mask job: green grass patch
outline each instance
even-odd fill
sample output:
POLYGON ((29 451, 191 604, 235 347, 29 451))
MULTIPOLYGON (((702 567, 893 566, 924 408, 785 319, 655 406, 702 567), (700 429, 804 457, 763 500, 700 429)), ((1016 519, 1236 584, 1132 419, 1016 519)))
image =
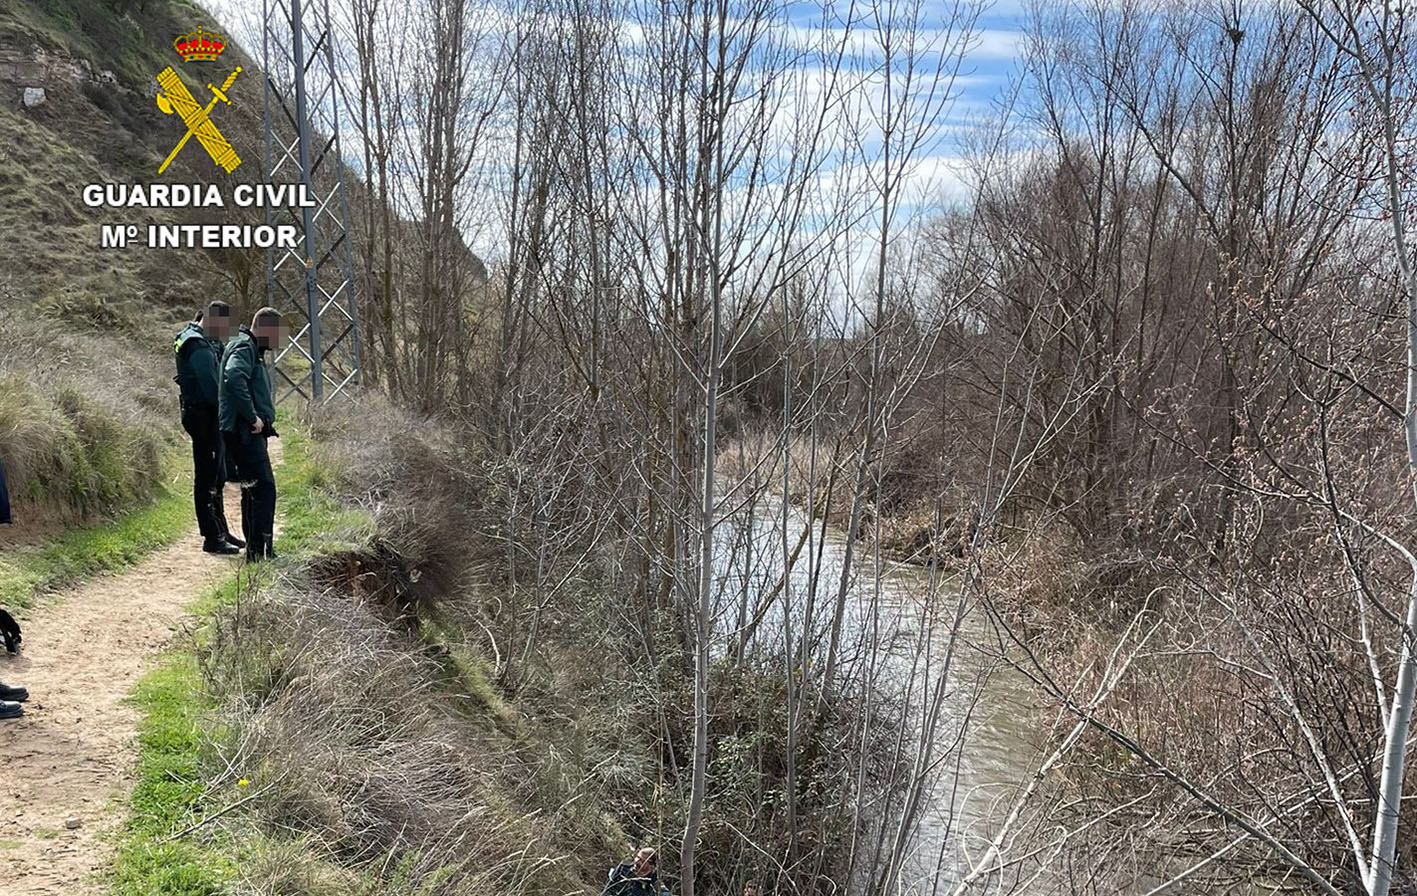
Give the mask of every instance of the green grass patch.
POLYGON ((373 519, 366 511, 348 506, 331 493, 328 467, 320 460, 318 446, 301 430, 290 424, 281 423, 283 457, 277 481, 281 533, 276 540, 277 554, 303 557, 357 548, 367 544, 374 533, 373 519))
POLYGON ((519 736, 520 717, 506 701, 502 693, 493 682, 487 660, 465 645, 457 632, 433 619, 420 614, 419 629, 421 640, 432 648, 446 676, 445 685, 454 693, 471 702, 470 708, 487 717, 507 736, 515 738, 519 736))
MULTIPOLYGON (((204 825, 184 836, 175 836, 242 797, 237 783, 218 793, 210 792, 203 777, 204 752, 220 733, 211 729, 209 710, 213 709, 190 643, 167 654, 160 666, 141 681, 132 698, 143 715, 139 737, 138 782, 129 801, 129 815, 111 871, 112 896, 211 896, 228 891, 239 869, 254 862, 269 863, 285 846, 250 830, 237 839, 222 822, 204 825)), ((372 532, 372 520, 365 513, 344 506, 326 491, 326 474, 316 454, 318 449, 294 422, 282 424, 282 458, 276 473, 281 531, 276 547, 283 559, 277 564, 243 565, 195 600, 189 609, 201 619, 234 602, 243 589, 272 580, 285 560, 336 549, 372 532)), ((348 885, 327 891, 349 894, 348 885)))
POLYGON ((190 494, 176 494, 163 487, 155 504, 124 515, 112 523, 71 530, 46 543, 14 549, 0 558, 0 604, 13 610, 32 606, 36 595, 71 586, 93 575, 119 570, 135 564, 150 552, 171 543, 194 526, 190 494))
POLYGON ((236 866, 234 860, 219 849, 187 839, 169 839, 202 818, 207 800, 201 772, 202 715, 212 707, 191 654, 172 652, 139 683, 133 698, 143 715, 139 730, 137 780, 130 802, 130 818, 115 861, 111 892, 116 896, 215 896, 222 893, 236 866))

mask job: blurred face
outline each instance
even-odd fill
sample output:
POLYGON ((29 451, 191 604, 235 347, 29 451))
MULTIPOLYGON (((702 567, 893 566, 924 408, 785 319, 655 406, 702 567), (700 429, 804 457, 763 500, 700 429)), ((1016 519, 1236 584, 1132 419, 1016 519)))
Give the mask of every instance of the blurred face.
POLYGON ((219 341, 226 341, 231 331, 231 316, 220 316, 212 314, 206 314, 203 319, 203 327, 206 335, 219 341))
POLYGON ((646 876, 653 871, 656 865, 656 858, 654 850, 649 848, 644 848, 637 853, 634 863, 634 871, 637 876, 646 876))
POLYGON ((254 327, 252 331, 260 347, 264 349, 271 349, 280 345, 285 341, 288 335, 288 330, 282 319, 278 322, 273 324, 263 323, 254 327))

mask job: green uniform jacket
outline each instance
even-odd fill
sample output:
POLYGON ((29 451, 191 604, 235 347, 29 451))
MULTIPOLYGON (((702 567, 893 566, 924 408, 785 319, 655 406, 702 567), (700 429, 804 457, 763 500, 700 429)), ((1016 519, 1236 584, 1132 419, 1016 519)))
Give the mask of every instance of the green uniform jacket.
POLYGON ((243 325, 237 334, 227 345, 223 355, 219 394, 219 427, 222 431, 237 432, 240 426, 252 427, 258 415, 269 428, 275 421, 276 414, 269 373, 264 363, 265 350, 260 348, 248 326, 243 325))
POLYGON ((177 374, 176 378, 181 391, 181 401, 184 406, 207 406, 214 410, 219 406, 219 367, 223 352, 221 343, 206 336, 202 327, 195 322, 190 322, 177 336, 174 343, 177 374))

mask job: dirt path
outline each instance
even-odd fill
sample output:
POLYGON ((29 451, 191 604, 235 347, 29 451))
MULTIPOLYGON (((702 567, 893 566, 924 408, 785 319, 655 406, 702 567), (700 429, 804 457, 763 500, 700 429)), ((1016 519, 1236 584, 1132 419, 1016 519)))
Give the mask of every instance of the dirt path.
MULTIPOLYGON (((195 531, 122 574, 98 578, 48 601, 21 619, 25 649, 19 657, 0 657, 0 681, 27 686, 31 694, 23 719, 0 722, 0 837, 1 887, 6 895, 88 896, 106 891, 99 875, 111 856, 114 830, 121 824, 122 797, 132 788, 138 711, 125 700, 181 626, 185 606, 237 566, 241 558, 203 554, 195 531)), ((226 515, 234 530, 239 530, 239 489, 227 486, 226 515)))

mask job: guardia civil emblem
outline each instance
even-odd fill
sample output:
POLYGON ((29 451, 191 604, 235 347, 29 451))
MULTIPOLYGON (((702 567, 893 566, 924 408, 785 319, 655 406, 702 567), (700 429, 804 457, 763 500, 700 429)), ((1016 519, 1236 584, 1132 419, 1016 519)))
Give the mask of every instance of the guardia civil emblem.
MULTIPOLYGON (((229 92, 242 68, 238 65, 218 88, 208 81, 207 87, 212 93, 212 99, 203 106, 191 93, 170 65, 156 76, 161 89, 156 96, 156 102, 162 113, 178 115, 186 125, 186 132, 159 167, 158 174, 163 173, 193 136, 216 164, 229 173, 241 164, 241 159, 210 117, 218 102, 230 105, 229 92)), ((227 44, 221 35, 199 29, 180 36, 173 41, 174 48, 185 62, 217 62, 227 44)))

